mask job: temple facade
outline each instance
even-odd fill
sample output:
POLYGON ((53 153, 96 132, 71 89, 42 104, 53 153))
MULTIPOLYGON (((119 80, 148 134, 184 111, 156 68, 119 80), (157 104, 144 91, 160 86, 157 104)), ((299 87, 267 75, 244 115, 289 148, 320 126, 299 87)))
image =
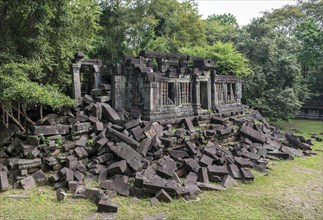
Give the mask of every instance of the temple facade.
MULTIPOLYGON (((111 82, 111 94, 110 101, 112 106, 116 109, 136 109, 142 111, 142 119, 152 121, 173 118, 177 118, 202 115, 212 113, 225 116, 238 114, 243 112, 243 106, 241 103, 242 86, 241 81, 236 76, 230 75, 216 75, 216 64, 211 60, 177 54, 141 51, 138 57, 125 57, 124 64, 118 64, 114 65, 110 72, 111 82)), ((101 79, 96 71, 94 83, 94 91, 100 86, 96 79, 101 79)), ((80 98, 80 95, 74 95, 75 99, 80 98)), ((81 58, 77 62, 82 63, 81 58)))

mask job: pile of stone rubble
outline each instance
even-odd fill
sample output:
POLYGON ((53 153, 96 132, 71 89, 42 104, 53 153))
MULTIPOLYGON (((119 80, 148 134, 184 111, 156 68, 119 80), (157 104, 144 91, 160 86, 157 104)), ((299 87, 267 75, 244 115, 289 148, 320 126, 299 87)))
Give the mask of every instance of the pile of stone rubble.
POLYGON ((204 189, 209 190, 222 190, 234 184, 238 180, 249 181, 254 179, 251 169, 261 172, 267 172, 267 165, 269 160, 291 159, 292 157, 315 154, 310 149, 311 142, 303 137, 280 133, 277 128, 269 125, 257 111, 246 110, 245 114, 223 118, 211 114, 189 118, 153 122, 141 121, 141 112, 133 109, 116 111, 109 104, 94 101, 91 96, 86 95, 83 99, 82 104, 75 109, 58 114, 49 114, 41 120, 26 134, 12 133, 11 138, 4 146, 0 146, 0 191, 8 190, 10 185, 15 188, 29 189, 39 185, 52 184, 57 190, 57 196, 61 201, 66 195, 65 190, 72 192, 74 198, 87 198, 98 204, 98 212, 116 212, 119 205, 109 200, 118 194, 122 196, 151 197, 150 203, 171 202, 173 198, 182 197, 188 200, 193 199, 204 189), (85 178, 100 182, 100 188, 87 188, 83 182, 85 178))

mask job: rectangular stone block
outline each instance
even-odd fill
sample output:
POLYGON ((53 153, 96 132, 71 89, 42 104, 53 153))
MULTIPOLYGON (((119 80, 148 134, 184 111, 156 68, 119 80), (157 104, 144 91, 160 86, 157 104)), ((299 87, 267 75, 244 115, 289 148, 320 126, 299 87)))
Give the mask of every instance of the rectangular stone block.
POLYGON ((191 119, 187 118, 184 118, 183 121, 182 121, 185 127, 185 129, 186 129, 193 133, 195 132, 195 129, 192 123, 191 119))
POLYGON ((117 212, 117 211, 119 207, 119 205, 118 204, 103 198, 99 201, 98 206, 97 212, 117 212))
POLYGON ((5 191, 9 189, 9 185, 7 172, 3 171, 0 171, 0 191, 5 191))
POLYGON ((198 181, 201 182, 205 183, 209 183, 208 171, 207 167, 201 167, 199 171, 198 172, 198 181))
POLYGON ((197 162, 196 160, 189 158, 191 159, 185 159, 185 167, 188 172, 192 172, 197 173, 201 167, 200 166, 197 162))
POLYGON ((37 186, 36 185, 34 178, 31 176, 29 176, 21 180, 20 181, 21 185, 24 190, 28 190, 37 186))
POLYGON ((213 162, 213 158, 210 157, 204 154, 203 153, 202 159, 201 157, 200 162, 201 166, 208 167, 206 166, 211 166, 213 162))
POLYGON ((264 135, 256 130, 252 128, 245 125, 241 127, 240 132, 241 133, 250 139, 256 142, 265 143, 266 139, 264 135))
POLYGON ((175 171, 176 171, 177 167, 177 165, 175 161, 169 157, 164 157, 161 161, 158 167, 157 172, 158 175, 165 178, 172 178, 175 171))
POLYGON ((151 139, 147 138, 145 139, 140 143, 140 148, 139 146, 138 152, 144 156, 146 156, 146 155, 149 150, 151 146, 151 139))
POLYGON ((113 123, 114 123, 119 120, 120 120, 120 118, 118 114, 116 112, 110 105, 105 103, 101 103, 102 109, 102 114, 103 118, 104 118, 112 122, 113 123))
POLYGON ((191 155, 196 155, 197 154, 197 150, 196 146, 193 142, 189 141, 186 142, 186 147, 188 151, 191 155))
POLYGON ((47 126, 43 125, 45 126, 34 126, 33 128, 33 132, 35 135, 39 135, 41 134, 46 136, 62 134, 60 135, 66 135, 70 133, 70 130, 69 125, 57 125, 47 126))
POLYGON ((163 202, 170 203, 172 200, 171 196, 164 190, 162 189, 154 196, 161 202, 163 202))
POLYGON ((137 141, 123 134, 112 128, 108 127, 107 128, 106 134, 109 138, 110 137, 117 141, 126 143, 127 144, 135 148, 136 150, 140 145, 141 144, 137 141))
POLYGON ((117 156, 127 161, 127 163, 132 169, 136 171, 140 170, 143 166, 144 164, 142 163, 143 159, 143 157, 137 152, 128 145, 124 143, 117 143, 117 145, 110 146, 111 151, 117 156))
POLYGON ((227 166, 225 165, 223 166, 213 165, 208 167, 208 171, 209 175, 225 176, 226 175, 229 173, 227 166))
POLYGON ((122 161, 115 162, 111 164, 108 168, 108 174, 111 176, 118 174, 123 174, 125 171, 127 167, 127 165, 126 160, 120 160, 122 161))

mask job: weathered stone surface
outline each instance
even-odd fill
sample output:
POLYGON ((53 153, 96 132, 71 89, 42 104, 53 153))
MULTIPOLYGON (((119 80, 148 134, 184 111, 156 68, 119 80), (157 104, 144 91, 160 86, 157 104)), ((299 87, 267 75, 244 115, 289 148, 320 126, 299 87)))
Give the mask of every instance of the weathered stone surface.
POLYGON ((24 190, 28 190, 37 186, 36 185, 34 178, 31 176, 29 176, 25 178, 20 181, 21 185, 24 190))
POLYGON ((208 167, 208 171, 209 175, 225 176, 226 175, 229 173, 227 166, 224 165, 224 166, 213 165, 208 167))
POLYGON ((236 180, 235 182, 234 178, 231 177, 231 175, 226 175, 223 179, 223 180, 221 184, 223 187, 227 188, 236 184, 236 180))
POLYGON ((0 191, 5 191, 9 189, 9 185, 7 172, 3 171, 0 171, 0 191))
POLYGON ((38 171, 32 174, 33 177, 35 181, 38 186, 42 186, 46 184, 47 182, 47 178, 45 174, 42 170, 38 170, 38 171))
POLYGON ((92 201, 97 204, 99 203, 99 201, 105 197, 105 195, 103 191, 97 188, 87 188, 84 193, 85 198, 86 198, 92 201))
POLYGON ((128 165, 134 170, 137 171, 141 169, 144 164, 142 163, 143 159, 143 158, 139 153, 134 150, 128 145, 124 143, 119 143, 116 145, 114 145, 110 147, 111 151, 116 155, 121 158, 126 160, 128 165))
POLYGON ((161 189, 155 196, 159 201, 168 203, 172 202, 172 198, 171 197, 165 190, 161 189))
POLYGON ((160 163, 157 170, 157 175, 158 173, 161 177, 168 178, 172 178, 174 173, 176 170, 177 166, 175 161, 169 157, 164 157, 160 163))
POLYGON ((117 212, 117 211, 119 207, 119 205, 118 204, 103 198, 99 201, 98 206, 97 212, 117 212))
POLYGON ((185 165, 186 169, 190 172, 194 172, 197 173, 200 168, 200 166, 196 161, 196 160, 189 158, 191 159, 185 159, 186 167, 185 165))
POLYGON ((125 171, 127 167, 127 165, 126 160, 120 160, 122 161, 115 162, 111 164, 108 168, 108 173, 111 177, 112 176, 116 174, 123 174, 125 171))
POLYGON ((205 167, 210 166, 212 165, 213 161, 214 160, 210 157, 204 154, 200 160, 200 164, 205 167))
POLYGON ((56 197, 58 201, 63 201, 67 198, 67 194, 63 189, 59 188, 60 189, 57 189, 56 193, 56 197))
POLYGON ((185 129, 186 129, 193 133, 195 132, 195 129, 193 125, 191 120, 189 118, 185 118, 183 119, 183 123, 185 127, 185 129))
POLYGON ((241 133, 252 140, 257 142, 264 143, 265 143, 266 139, 264 135, 256 130, 250 127, 243 125, 240 130, 240 134, 241 133))
POLYGON ((197 186, 202 189, 211 190, 224 190, 225 188, 223 186, 214 184, 207 183, 197 182, 197 186))
POLYGON ((193 142, 189 141, 187 141, 186 144, 187 149, 190 154, 193 155, 197 154, 197 151, 196 146, 193 142))
POLYGON ((70 133, 70 130, 68 125, 59 125, 47 126, 43 125, 45 126, 34 126, 33 128, 33 132, 35 135, 39 135, 42 134, 46 136, 51 135, 56 135, 60 134, 62 135, 66 135, 70 133))
POLYGON ((102 114, 103 118, 104 118, 114 123, 119 120, 120 120, 120 118, 118 114, 116 112, 110 105, 105 103, 101 103, 102 109, 102 114))
POLYGON ((205 183, 209 183, 208 171, 207 167, 201 167, 199 171, 198 172, 198 181, 201 182, 205 183))
POLYGON ((107 128, 106 135, 116 140, 117 141, 123 142, 135 148, 138 148, 140 145, 141 144, 137 141, 133 139, 132 139, 125 135, 112 128, 108 127, 107 128))

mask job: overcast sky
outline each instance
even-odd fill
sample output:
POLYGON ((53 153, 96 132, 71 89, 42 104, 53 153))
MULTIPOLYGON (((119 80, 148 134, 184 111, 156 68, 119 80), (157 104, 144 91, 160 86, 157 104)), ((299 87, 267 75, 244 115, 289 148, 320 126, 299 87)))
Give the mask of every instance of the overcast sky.
POLYGON ((239 25, 245 25, 249 23, 252 18, 259 17, 261 16, 261 12, 273 9, 280 8, 285 5, 290 4, 296 4, 296 0, 195 0, 198 4, 200 13, 202 16, 202 18, 207 18, 208 15, 230 13, 236 17, 239 25))

